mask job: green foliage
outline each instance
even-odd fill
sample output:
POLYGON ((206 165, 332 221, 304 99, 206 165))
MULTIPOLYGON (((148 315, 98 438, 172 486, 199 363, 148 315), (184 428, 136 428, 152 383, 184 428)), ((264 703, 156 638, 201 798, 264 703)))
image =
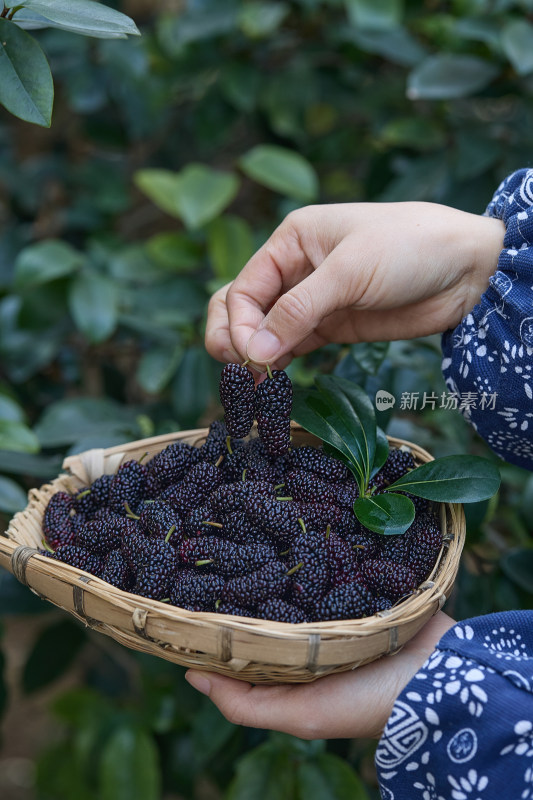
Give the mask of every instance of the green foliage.
MULTIPOLYGON (((305 203, 428 200, 481 214, 502 176, 528 163, 533 119, 530 21, 518 3, 403 3, 398 0, 210 0, 140 5, 118 0, 111 7, 82 0, 30 0, 10 18, 15 5, 0 6, 0 103, 36 128, 5 113, 0 121, 1 230, 0 235, 0 528, 23 502, 28 489, 56 476, 67 453, 206 424, 221 414, 216 387, 220 368, 203 349, 206 308, 212 291, 232 279, 288 212, 305 203), (52 88, 49 65, 57 88, 51 129, 52 88)), ((363 789, 357 774, 373 747, 346 742, 306 743, 231 726, 184 682, 183 671, 161 660, 138 655, 90 631, 80 659, 74 632, 62 675, 75 663, 85 682, 54 702, 59 737, 38 759, 35 791, 40 800, 83 800, 113 793, 144 791, 188 798, 252 795, 247 784, 289 799, 378 796, 370 778, 363 789), (122 754, 123 764, 104 764, 108 745, 122 754)), ((439 338, 418 341, 329 346, 293 362, 290 374, 297 385, 311 387, 316 376, 332 373, 362 386, 372 399, 382 389, 398 399, 394 410, 376 411, 377 424, 391 435, 415 441, 436 456, 489 453, 458 413, 441 407, 398 410, 403 392, 443 394, 439 338)), ((532 479, 522 470, 503 465, 499 499, 467 505, 468 539, 457 589, 446 610, 457 618, 531 604, 532 479)), ((52 610, 7 573, 0 574, 0 607, 3 615, 49 614, 52 610)), ((53 690, 60 666, 48 634, 26 672, 28 682, 53 690)), ((378 428, 371 475, 386 458, 387 446, 378 428)))
POLYGON ((91 0, 4 0, 0 18, 0 104, 17 117, 25 121, 46 127, 50 127, 54 94, 53 80, 47 59, 38 42, 24 30, 51 27, 98 38, 124 38, 128 35, 139 33, 133 21, 123 14, 91 0))

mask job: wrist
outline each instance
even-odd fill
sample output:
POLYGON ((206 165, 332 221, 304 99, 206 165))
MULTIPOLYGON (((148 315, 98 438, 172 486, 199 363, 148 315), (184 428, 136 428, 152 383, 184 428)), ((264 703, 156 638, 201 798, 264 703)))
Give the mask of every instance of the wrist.
POLYGON ((463 318, 479 303, 481 296, 488 288, 490 277, 496 272, 499 258, 503 245, 505 233, 505 224, 499 219, 483 216, 476 216, 476 225, 472 228, 467 245, 470 250, 468 261, 469 267, 465 276, 466 280, 462 314, 463 318))

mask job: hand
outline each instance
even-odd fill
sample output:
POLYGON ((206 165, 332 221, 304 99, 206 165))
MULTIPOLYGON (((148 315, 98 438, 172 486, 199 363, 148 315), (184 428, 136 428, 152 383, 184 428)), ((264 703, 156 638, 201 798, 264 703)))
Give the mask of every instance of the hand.
POLYGON ((479 300, 496 268, 505 230, 502 221, 431 203, 409 202, 374 204, 341 204, 305 207, 290 214, 244 268, 233 283, 220 289, 210 300, 205 344, 209 352, 220 361, 250 360, 256 364, 268 362, 282 369, 293 357, 305 354, 328 342, 378 341, 423 336, 455 327, 479 300))
POLYGON ((439 611, 398 654, 378 660, 352 671, 330 675, 308 684, 284 684, 273 686, 257 686, 217 674, 188 669, 185 677, 191 685, 209 697, 229 721, 235 724, 285 732, 303 739, 379 737, 390 715, 396 698, 433 651, 437 642, 455 622, 445 614, 439 611))

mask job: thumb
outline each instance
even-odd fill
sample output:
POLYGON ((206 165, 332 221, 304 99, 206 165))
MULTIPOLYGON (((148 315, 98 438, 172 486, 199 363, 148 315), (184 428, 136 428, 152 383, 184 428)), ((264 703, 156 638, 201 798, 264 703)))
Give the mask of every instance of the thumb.
POLYGON ((324 262, 317 270, 279 298, 247 343, 247 355, 250 361, 258 364, 272 362, 291 351, 309 337, 325 318, 334 311, 346 305, 346 293, 338 276, 324 262))

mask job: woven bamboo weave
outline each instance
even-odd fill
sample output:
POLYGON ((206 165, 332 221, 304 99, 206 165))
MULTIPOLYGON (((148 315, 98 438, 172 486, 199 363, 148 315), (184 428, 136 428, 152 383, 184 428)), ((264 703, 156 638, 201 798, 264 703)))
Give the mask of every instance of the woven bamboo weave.
MULTIPOLYGON (((5 537, 0 536, 0 563, 39 596, 72 614, 86 625, 113 638, 125 646, 187 666, 216 672, 255 683, 306 682, 331 673, 350 670, 388 654, 395 654, 444 605, 454 582, 465 537, 465 519, 461 505, 445 504, 440 505, 443 545, 433 572, 414 594, 391 609, 368 618, 327 622, 291 624, 203 612, 192 612, 122 591, 84 571, 39 555, 42 537, 42 518, 50 496, 59 491, 74 492, 104 474, 114 473, 122 462, 146 454, 150 458, 169 444, 179 440, 200 446, 208 433, 206 428, 141 440, 112 448, 92 450, 67 458, 63 465, 65 472, 50 483, 30 491, 28 507, 13 518, 5 537)), ((390 437, 391 446, 408 446, 419 465, 433 458, 426 451, 411 443, 390 437)), ((294 424, 292 445, 319 444, 318 440, 294 424)))

